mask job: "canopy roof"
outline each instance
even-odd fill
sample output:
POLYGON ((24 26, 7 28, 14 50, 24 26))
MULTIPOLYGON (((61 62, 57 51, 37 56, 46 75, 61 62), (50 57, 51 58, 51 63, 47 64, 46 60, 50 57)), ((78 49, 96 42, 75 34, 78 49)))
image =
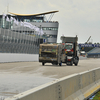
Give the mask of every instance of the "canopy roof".
POLYGON ((9 12, 11 14, 18 16, 36 16, 48 14, 53 13, 60 12, 58 11, 52 11, 43 13, 33 14, 20 14, 9 12))

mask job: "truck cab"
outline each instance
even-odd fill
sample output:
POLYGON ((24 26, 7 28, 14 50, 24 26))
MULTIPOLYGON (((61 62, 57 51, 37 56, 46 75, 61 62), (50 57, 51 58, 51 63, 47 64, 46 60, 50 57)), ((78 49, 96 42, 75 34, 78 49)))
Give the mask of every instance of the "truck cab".
POLYGON ((73 44, 71 43, 65 43, 65 51, 66 55, 70 56, 71 55, 73 54, 73 44))
POLYGON ((75 37, 69 37, 61 36, 62 43, 65 43, 65 50, 67 58, 66 59, 66 64, 69 65, 70 64, 71 65, 75 64, 75 66, 77 66, 79 59, 78 55, 79 55, 78 51, 79 52, 77 45, 78 47, 77 40, 78 42, 78 37, 77 36, 75 37))

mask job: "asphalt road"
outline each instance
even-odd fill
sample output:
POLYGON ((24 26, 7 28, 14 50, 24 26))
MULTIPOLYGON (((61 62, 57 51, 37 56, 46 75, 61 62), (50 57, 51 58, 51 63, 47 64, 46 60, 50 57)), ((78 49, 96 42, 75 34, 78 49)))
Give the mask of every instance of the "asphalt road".
POLYGON ((80 60, 78 66, 66 66, 66 64, 64 64, 61 66, 53 65, 49 63, 46 63, 45 66, 42 66, 42 64, 38 62, 26 62, 10 63, 0 63, 0 98, 5 97, 13 96, 14 95, 19 93, 30 89, 43 84, 62 77, 76 73, 77 73, 92 69, 99 67, 100 67, 100 59, 86 59, 80 58, 84 60, 80 60))

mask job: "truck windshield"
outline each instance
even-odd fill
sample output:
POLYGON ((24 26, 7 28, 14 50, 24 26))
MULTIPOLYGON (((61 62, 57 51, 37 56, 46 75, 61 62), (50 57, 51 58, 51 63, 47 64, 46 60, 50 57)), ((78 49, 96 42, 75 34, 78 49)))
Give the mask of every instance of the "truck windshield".
POLYGON ((67 45, 66 44, 65 49, 72 49, 72 45, 67 45))

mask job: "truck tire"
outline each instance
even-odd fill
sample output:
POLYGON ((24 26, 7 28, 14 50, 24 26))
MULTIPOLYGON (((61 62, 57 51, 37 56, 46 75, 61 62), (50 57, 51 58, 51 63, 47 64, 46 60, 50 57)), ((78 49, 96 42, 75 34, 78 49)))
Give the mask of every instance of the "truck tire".
POLYGON ((75 64, 75 66, 77 66, 79 61, 79 57, 78 56, 76 57, 77 61, 75 64))
POLYGON ((79 65, 77 64, 79 63, 75 63, 75 66, 79 65))
POLYGON ((63 65, 61 64, 63 63, 59 63, 59 66, 63 65))
POLYGON ((45 64, 43 61, 42 63, 43 67, 45 64))
POLYGON ((74 58, 75 62, 74 61, 75 66, 77 66, 79 61, 79 57, 78 56, 74 58))
POLYGON ((77 59, 79 62, 79 57, 77 55, 77 59))

